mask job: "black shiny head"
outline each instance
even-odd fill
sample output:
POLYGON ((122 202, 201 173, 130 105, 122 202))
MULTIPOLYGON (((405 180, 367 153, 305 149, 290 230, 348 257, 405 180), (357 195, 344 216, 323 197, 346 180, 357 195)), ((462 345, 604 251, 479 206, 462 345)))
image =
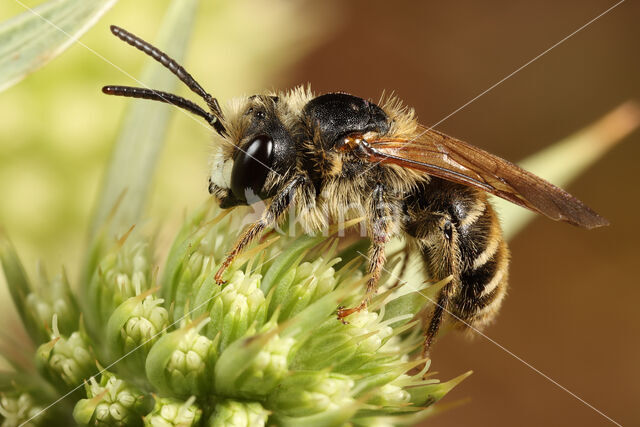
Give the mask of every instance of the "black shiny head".
POLYGON ((363 134, 370 131, 385 133, 389 130, 389 119, 385 112, 377 105, 359 97, 343 93, 329 93, 315 98, 308 102, 304 108, 303 113, 313 126, 319 130, 322 136, 323 143, 328 145, 324 148, 331 148, 340 138, 352 134, 363 134))

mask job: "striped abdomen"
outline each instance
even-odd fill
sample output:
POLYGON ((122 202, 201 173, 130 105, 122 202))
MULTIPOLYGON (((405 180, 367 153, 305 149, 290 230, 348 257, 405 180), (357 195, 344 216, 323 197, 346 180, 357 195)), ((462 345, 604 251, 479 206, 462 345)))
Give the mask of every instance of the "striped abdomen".
POLYGON ((452 275, 453 279, 443 290, 437 303, 442 306, 442 315, 436 309, 430 327, 432 335, 436 334, 442 316, 457 319, 474 328, 480 328, 492 320, 499 308, 506 291, 508 275, 509 251, 503 239, 499 221, 484 192, 468 187, 434 178, 406 200, 407 217, 405 221, 405 231, 414 238, 423 256, 426 268, 432 279, 439 280, 452 275))
POLYGON ((494 210, 484 195, 478 199, 475 207, 461 221, 458 231, 458 247, 460 252, 459 265, 459 280, 457 289, 453 289, 449 306, 454 315, 474 328, 481 328, 491 321, 497 313, 506 292, 508 277, 509 251, 503 239, 499 221, 494 210))

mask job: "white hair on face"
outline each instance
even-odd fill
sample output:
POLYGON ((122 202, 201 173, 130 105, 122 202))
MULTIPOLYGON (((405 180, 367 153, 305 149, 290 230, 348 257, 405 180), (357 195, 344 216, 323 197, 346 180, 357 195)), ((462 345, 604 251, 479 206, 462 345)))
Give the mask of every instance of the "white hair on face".
POLYGON ((233 159, 229 158, 225 158, 224 153, 219 149, 214 152, 211 158, 211 182, 218 187, 227 189, 230 188, 231 176, 231 171, 233 167, 233 159))

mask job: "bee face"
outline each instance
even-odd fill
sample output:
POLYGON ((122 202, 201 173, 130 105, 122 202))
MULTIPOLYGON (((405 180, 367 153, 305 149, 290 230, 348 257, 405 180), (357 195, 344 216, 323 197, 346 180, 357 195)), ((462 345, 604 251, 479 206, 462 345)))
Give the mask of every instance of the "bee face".
POLYGON ((255 95, 243 100, 230 102, 230 111, 225 114, 227 135, 217 137, 209 182, 209 191, 219 199, 221 207, 226 208, 238 205, 247 205, 273 196, 282 180, 296 161, 294 135, 287 125, 293 121, 288 119, 291 114, 289 106, 277 96, 265 95, 255 95))

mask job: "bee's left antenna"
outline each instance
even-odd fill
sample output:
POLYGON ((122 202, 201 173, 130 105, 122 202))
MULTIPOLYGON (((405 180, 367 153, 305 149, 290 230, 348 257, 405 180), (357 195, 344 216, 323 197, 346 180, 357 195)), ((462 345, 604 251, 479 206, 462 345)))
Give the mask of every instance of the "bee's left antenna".
POLYGON ((172 104, 188 110, 205 118, 215 129, 219 134, 225 135, 225 129, 221 122, 223 115, 217 99, 203 89, 195 79, 178 63, 172 58, 154 46, 131 33, 113 24, 110 28, 112 33, 122 40, 153 58, 172 72, 195 93, 202 97, 205 101, 213 114, 207 113, 195 104, 181 97, 163 92, 150 89, 134 88, 123 86, 108 86, 103 88, 103 92, 108 94, 142 98, 156 100, 172 104), (207 114, 206 116, 201 113, 207 114))

